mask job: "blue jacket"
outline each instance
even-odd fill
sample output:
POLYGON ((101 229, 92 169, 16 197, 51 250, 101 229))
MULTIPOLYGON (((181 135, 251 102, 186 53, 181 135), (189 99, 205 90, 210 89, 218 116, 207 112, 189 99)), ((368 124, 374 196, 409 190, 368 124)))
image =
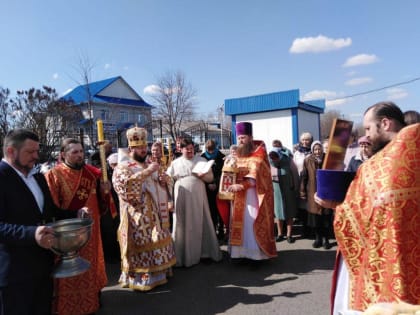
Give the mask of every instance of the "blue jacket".
POLYGON ((74 217, 75 213, 71 211, 65 211, 57 208, 54 204, 46 181, 43 174, 36 174, 35 178, 44 194, 44 208, 42 213, 40 212, 35 199, 32 193, 13 168, 9 166, 6 162, 0 161, 0 287, 5 287, 8 283, 23 284, 28 281, 37 281, 40 279, 45 279, 49 277, 53 268, 54 256, 51 251, 42 248, 35 242, 35 231, 37 226, 60 219, 74 217))

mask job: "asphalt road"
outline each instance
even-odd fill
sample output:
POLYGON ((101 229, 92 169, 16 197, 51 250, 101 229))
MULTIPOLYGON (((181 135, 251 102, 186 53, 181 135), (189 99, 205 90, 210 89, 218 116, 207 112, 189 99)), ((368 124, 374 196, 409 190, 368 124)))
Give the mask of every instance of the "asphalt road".
POLYGON ((169 279, 168 283, 149 292, 136 292, 129 289, 121 289, 117 283, 119 275, 119 264, 107 264, 109 283, 102 293, 102 308, 96 315, 123 315, 127 314, 158 315, 164 314, 177 315, 208 315, 217 314, 242 315, 253 314, 262 315, 266 314, 299 315, 305 314, 318 315, 329 315, 329 296, 332 273, 335 257, 335 246, 329 250, 311 248, 312 240, 299 239, 293 244, 289 244, 285 241, 277 243, 278 257, 258 264, 232 262, 227 258, 226 246, 220 246, 224 253, 224 259, 218 263, 203 262, 190 268, 175 268, 173 277, 169 279))

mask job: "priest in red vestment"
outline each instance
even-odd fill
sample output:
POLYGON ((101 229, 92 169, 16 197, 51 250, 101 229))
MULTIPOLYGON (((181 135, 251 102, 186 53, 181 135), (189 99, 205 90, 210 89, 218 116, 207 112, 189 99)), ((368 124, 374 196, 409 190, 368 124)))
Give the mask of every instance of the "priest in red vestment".
MULTIPOLYGON (((399 303, 401 302, 420 305, 420 127, 419 123, 405 127, 402 111, 393 102, 381 102, 372 106, 365 112, 364 127, 375 154, 361 165, 347 192, 344 202, 336 207, 334 226, 339 252, 332 290, 332 314, 346 314, 346 311, 364 311, 371 306, 380 303, 399 303)), ((318 202, 325 207, 325 202, 316 197, 318 202)))
POLYGON ((93 222, 90 240, 80 251, 80 256, 92 263, 89 270, 77 276, 57 279, 55 286, 55 296, 53 313, 62 315, 69 314, 88 314, 97 312, 100 306, 99 296, 101 289, 105 286, 107 281, 100 229, 100 208, 109 198, 104 189, 99 189, 100 174, 100 170, 84 163, 84 150, 79 140, 68 138, 63 141, 61 148, 62 162, 46 173, 46 177, 53 199, 57 206, 74 211, 86 206, 90 209, 93 222))
POLYGON ((265 144, 261 141, 253 141, 252 134, 252 124, 248 122, 241 122, 236 124, 237 145, 238 143, 237 156, 237 166, 239 169, 236 184, 230 186, 228 190, 235 193, 234 205, 232 210, 229 243, 229 253, 232 258, 247 258, 253 260, 260 260, 272 258, 277 256, 274 233, 274 213, 273 208, 274 204, 270 165, 268 159, 265 144))

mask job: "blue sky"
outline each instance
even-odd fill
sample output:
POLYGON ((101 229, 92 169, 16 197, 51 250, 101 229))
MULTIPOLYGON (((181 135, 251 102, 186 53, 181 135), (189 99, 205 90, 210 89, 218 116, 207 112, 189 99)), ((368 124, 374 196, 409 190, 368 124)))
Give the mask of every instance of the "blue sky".
POLYGON ((82 80, 75 68, 81 55, 88 56, 94 67, 92 74, 93 81, 120 75, 147 101, 151 101, 148 92, 158 77, 168 71, 181 70, 197 92, 198 114, 214 113, 225 99, 296 89, 300 89, 301 100, 323 98, 327 99, 327 108, 338 110, 354 121, 360 121, 365 107, 383 100, 393 100, 404 110, 413 109, 420 110, 420 72, 419 64, 420 48, 420 2, 415 0, 394 1, 360 0, 351 1, 313 0, 278 1, 222 0, 203 1, 197 0, 124 0, 114 1, 80 0, 67 1, 47 0, 10 1, 0 0, 2 11, 0 22, 1 35, 0 85, 13 91, 46 85, 53 87, 61 94, 76 86, 82 80), (414 79, 414 82, 351 98, 332 100, 359 93, 382 88, 414 79))

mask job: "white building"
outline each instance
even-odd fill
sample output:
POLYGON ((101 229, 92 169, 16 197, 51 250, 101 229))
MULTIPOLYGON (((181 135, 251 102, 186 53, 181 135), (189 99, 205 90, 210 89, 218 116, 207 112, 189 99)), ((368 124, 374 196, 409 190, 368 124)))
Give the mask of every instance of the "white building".
POLYGON ((304 132, 310 132, 313 136, 315 140, 320 138, 320 114, 324 113, 325 105, 325 100, 320 100, 300 101, 299 89, 273 93, 225 100, 225 114, 232 116, 232 141, 236 144, 236 134, 235 129, 236 123, 245 121, 253 123, 253 138, 256 140, 263 140, 268 148, 270 148, 273 140, 277 139, 281 141, 284 146, 290 149, 299 141, 300 134, 304 132))

